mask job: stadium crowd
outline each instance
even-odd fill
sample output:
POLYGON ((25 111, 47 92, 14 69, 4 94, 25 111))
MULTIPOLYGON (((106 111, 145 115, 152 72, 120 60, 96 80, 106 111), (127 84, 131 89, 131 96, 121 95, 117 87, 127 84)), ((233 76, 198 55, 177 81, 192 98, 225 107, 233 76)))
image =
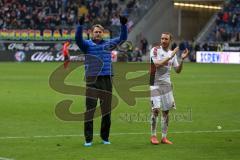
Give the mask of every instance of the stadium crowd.
POLYGON ((79 16, 85 15, 86 19, 86 25, 90 26, 95 23, 99 23, 105 26, 121 26, 118 17, 119 13, 127 15, 132 11, 135 6, 136 8, 139 0, 132 0, 128 1, 122 0, 49 0, 10 0, 0 0, 0 29, 37 29, 41 30, 46 29, 54 29, 73 28, 78 21, 79 16))
MULTIPOLYGON (((45 29, 58 30, 65 29, 70 29, 75 28, 75 26, 78 22, 79 17, 84 15, 86 20, 85 27, 89 28, 94 24, 99 23, 101 24, 111 31, 112 35, 113 36, 118 34, 120 23, 119 18, 119 14, 130 15, 132 11, 137 11, 143 7, 140 3, 141 0, 128 0, 130 1, 122 0, 40 0, 0 0, 0 29, 37 29, 42 31, 45 29)), ((213 31, 208 38, 208 43, 196 44, 184 40, 173 43, 173 48, 179 46, 181 52, 187 47, 190 51, 190 55, 189 57, 191 61, 195 61, 195 51, 221 51, 223 44, 219 45, 215 43, 211 44, 211 42, 240 42, 240 0, 228 0, 224 5, 223 9, 217 14, 216 25, 213 31)), ((142 56, 144 56, 148 53, 151 46, 148 42, 146 38, 141 36, 137 45, 129 50, 134 54, 129 54, 129 61, 142 61, 142 56)))
POLYGON ((3 29, 41 29, 39 30, 46 29, 54 29, 59 27, 62 25, 67 25, 71 26, 75 23, 78 10, 78 6, 75 1, 65 0, 50 0, 52 1, 44 0, 39 1, 37 0, 0 0, 0 28, 3 29))
POLYGON ((224 5, 223 9, 217 15, 216 23, 216 27, 214 29, 214 35, 212 39, 214 41, 228 41, 233 42, 240 41, 240 0, 228 0, 224 5))

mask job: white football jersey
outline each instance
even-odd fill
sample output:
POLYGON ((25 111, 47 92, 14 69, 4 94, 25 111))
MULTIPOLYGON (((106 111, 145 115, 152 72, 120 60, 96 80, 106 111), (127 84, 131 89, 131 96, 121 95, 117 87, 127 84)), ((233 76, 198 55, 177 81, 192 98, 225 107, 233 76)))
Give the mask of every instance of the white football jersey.
MULTIPOLYGON (((154 82, 159 81, 164 81, 170 83, 171 83, 170 78, 170 73, 172 65, 174 67, 180 66, 177 60, 177 56, 175 55, 172 59, 168 61, 168 62, 165 66, 156 68, 155 70, 154 77, 154 82)), ((154 65, 154 60, 158 60, 160 61, 167 58, 171 56, 172 52, 171 50, 165 51, 161 46, 159 47, 153 47, 150 52, 150 60, 152 65, 154 65)))

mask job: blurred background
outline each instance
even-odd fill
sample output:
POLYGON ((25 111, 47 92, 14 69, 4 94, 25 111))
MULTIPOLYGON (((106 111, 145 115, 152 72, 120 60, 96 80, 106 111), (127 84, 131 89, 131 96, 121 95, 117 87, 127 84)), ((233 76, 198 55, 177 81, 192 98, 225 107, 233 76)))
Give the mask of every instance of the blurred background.
POLYGON ((74 42, 75 29, 80 16, 86 16, 84 35, 85 40, 91 38, 90 26, 97 23, 102 24, 105 28, 104 38, 111 38, 119 35, 119 31, 120 23, 118 18, 119 14, 127 16, 129 20, 128 24, 129 34, 128 42, 124 43, 113 51, 113 61, 147 61, 149 52, 151 48, 159 43, 161 33, 166 31, 171 32, 174 36, 174 40, 172 44, 172 48, 179 46, 181 51, 187 48, 191 51, 188 61, 199 62, 222 63, 223 56, 213 52, 209 53, 201 52, 197 55, 197 51, 206 51, 227 52, 224 57, 231 57, 228 59, 237 59, 232 63, 240 63, 239 54, 231 54, 228 52, 240 52, 240 0, 140 0, 44 0, 40 1, 34 0, 0 0, 0 61, 38 61, 42 62, 49 61, 62 61, 63 59, 61 52, 64 41, 71 39, 73 40, 69 49, 72 56, 79 60, 84 60, 78 48, 74 42), (215 56, 219 60, 214 60, 215 56))

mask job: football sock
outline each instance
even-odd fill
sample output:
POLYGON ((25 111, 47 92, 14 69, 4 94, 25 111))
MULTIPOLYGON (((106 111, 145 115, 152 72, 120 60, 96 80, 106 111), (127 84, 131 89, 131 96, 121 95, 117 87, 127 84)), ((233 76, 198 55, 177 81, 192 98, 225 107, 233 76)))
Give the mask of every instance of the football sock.
POLYGON ((151 118, 151 134, 152 136, 156 136, 157 134, 156 133, 157 125, 158 117, 154 115, 152 115, 151 118))
POLYGON ((162 134, 162 138, 165 138, 167 136, 168 124, 168 115, 163 116, 161 118, 161 122, 162 134))

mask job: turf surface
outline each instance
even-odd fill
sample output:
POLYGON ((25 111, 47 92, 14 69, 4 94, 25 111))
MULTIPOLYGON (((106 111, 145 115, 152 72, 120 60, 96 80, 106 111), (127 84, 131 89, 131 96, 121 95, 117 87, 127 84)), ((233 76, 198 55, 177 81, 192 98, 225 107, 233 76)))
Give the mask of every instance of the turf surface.
MULTIPOLYGON (((29 160, 40 160, 44 159, 59 160, 112 160, 161 159, 161 160, 174 159, 190 160, 195 159, 207 159, 236 160, 240 159, 239 151, 240 141, 240 106, 239 102, 240 92, 240 65, 200 64, 185 63, 183 72, 178 75, 172 72, 172 80, 174 84, 174 92, 178 110, 171 112, 171 118, 168 137, 174 142, 174 145, 160 145, 154 146, 150 144, 149 139, 150 128, 149 121, 149 99, 145 98, 137 99, 137 104, 131 107, 121 99, 117 108, 112 112, 111 145, 102 145, 99 136, 99 130, 100 118, 96 119, 94 124, 94 145, 88 148, 84 147, 83 128, 82 122, 69 122, 63 121, 57 118, 54 111, 56 104, 62 100, 71 98, 74 102, 71 108, 72 112, 84 112, 84 96, 64 95, 53 90, 49 85, 49 78, 51 74, 61 63, 0 63, 0 155, 0 159, 29 160), (222 129, 216 127, 221 125, 222 129)), ((66 83, 76 85, 83 84, 83 69, 81 68, 71 73, 66 83)), ((133 72, 131 76, 137 76, 133 72)), ((158 132, 161 129, 158 124, 158 132)), ((143 86, 139 88, 147 88, 143 86)))

